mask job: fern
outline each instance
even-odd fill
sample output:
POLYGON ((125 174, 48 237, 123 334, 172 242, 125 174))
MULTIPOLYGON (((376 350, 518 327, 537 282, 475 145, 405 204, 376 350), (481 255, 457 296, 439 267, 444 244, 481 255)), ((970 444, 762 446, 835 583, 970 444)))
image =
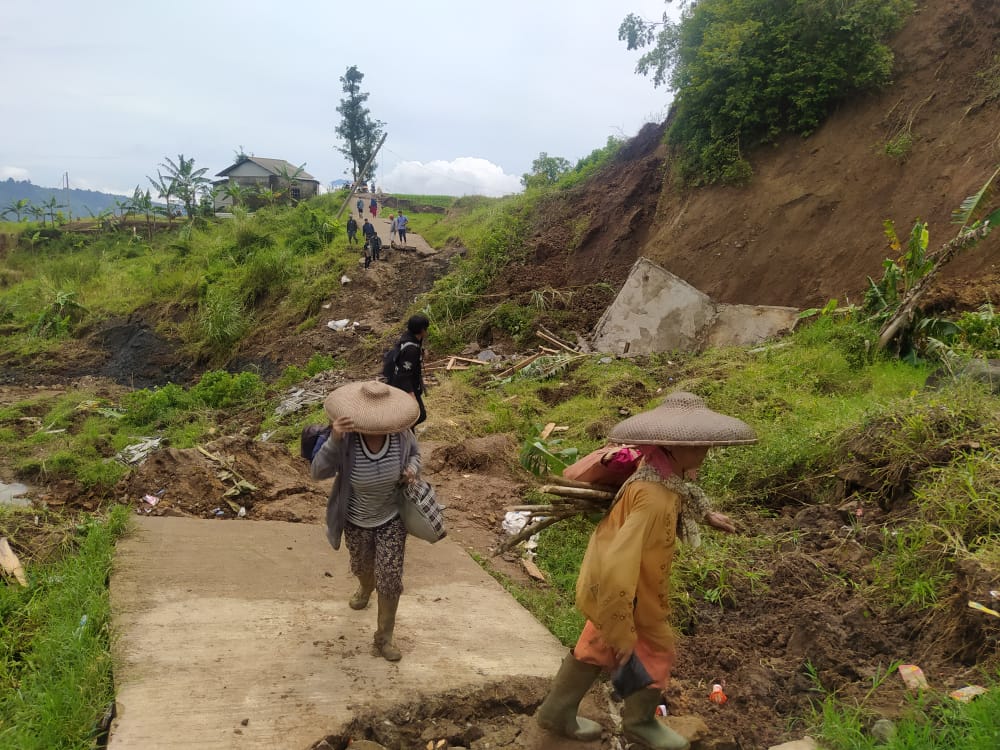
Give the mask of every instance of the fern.
MULTIPOLYGON (((977 193, 969 196, 963 201, 958 209, 952 213, 952 223, 961 225, 960 234, 966 227, 976 214, 989 207, 994 191, 997 178, 1000 174, 1000 168, 998 168, 977 193)), ((1000 218, 1000 211, 995 211, 986 219, 992 224, 1000 218)), ((973 225, 978 226, 978 222, 973 225)))

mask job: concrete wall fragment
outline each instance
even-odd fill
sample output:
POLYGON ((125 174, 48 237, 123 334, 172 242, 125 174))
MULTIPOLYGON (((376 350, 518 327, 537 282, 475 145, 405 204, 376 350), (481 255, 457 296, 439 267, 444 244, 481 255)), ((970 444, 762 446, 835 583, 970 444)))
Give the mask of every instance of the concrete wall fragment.
POLYGON ((714 347, 755 344, 793 327, 798 313, 795 308, 764 306, 719 304, 693 286, 646 258, 639 258, 634 264, 626 281, 616 298, 599 320, 592 337, 595 350, 617 354, 645 354, 674 351, 696 351, 709 346, 714 347))

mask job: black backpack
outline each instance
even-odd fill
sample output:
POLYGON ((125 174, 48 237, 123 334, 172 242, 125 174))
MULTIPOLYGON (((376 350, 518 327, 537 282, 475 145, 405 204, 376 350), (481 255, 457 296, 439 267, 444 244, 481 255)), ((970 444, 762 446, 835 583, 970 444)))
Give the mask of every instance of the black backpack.
POLYGON ((409 341, 405 342, 398 342, 383 354, 382 371, 381 376, 384 382, 392 385, 399 371, 398 360, 402 346, 419 346, 414 342, 409 341))
POLYGON ((300 438, 300 456, 310 462, 315 456, 322 444, 326 440, 331 436, 332 429, 330 424, 307 425, 302 431, 300 438))

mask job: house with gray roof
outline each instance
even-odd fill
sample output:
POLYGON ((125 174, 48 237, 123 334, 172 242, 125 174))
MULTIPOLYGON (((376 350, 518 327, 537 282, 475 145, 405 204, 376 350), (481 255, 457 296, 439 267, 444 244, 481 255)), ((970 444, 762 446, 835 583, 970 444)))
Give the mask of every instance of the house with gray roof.
MULTIPOLYGON (((232 208, 233 199, 222 190, 227 184, 235 184, 253 192, 269 189, 277 193, 284 193, 286 189, 293 204, 318 194, 319 182, 313 176, 285 160, 250 156, 244 156, 231 166, 223 170, 216 175, 219 179, 212 183, 217 188, 215 192, 214 207, 216 212, 227 211, 232 208), (290 182, 287 177, 294 177, 290 182)), ((250 208, 260 207, 262 201, 250 194, 247 203, 250 208)))

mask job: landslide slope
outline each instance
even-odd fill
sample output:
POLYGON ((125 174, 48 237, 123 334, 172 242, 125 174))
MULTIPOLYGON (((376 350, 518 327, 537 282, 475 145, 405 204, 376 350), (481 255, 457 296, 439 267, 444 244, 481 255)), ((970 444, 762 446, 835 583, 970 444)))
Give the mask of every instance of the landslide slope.
MULTIPOLYGON (((647 125, 608 166, 590 180, 544 202, 528 244, 532 274, 511 267, 500 285, 516 293, 545 283, 555 287, 606 281, 620 285, 637 256, 647 256, 723 302, 810 306, 835 298, 859 301, 869 275, 877 278, 889 250, 883 234, 883 220, 893 219, 904 238, 916 218, 929 221, 932 249, 955 235, 949 216, 966 196, 977 191, 1000 162, 1000 4, 992 0, 925 0, 894 39, 895 63, 894 83, 883 90, 842 104, 818 131, 808 138, 789 137, 749 155, 755 174, 746 186, 679 190, 671 179, 669 153, 662 140, 667 124, 647 125), (905 131, 913 143, 901 156, 888 156, 885 145, 905 131)), ((942 308, 973 306, 1000 297, 1000 236, 999 232, 950 267, 938 282, 933 303, 942 308)))

